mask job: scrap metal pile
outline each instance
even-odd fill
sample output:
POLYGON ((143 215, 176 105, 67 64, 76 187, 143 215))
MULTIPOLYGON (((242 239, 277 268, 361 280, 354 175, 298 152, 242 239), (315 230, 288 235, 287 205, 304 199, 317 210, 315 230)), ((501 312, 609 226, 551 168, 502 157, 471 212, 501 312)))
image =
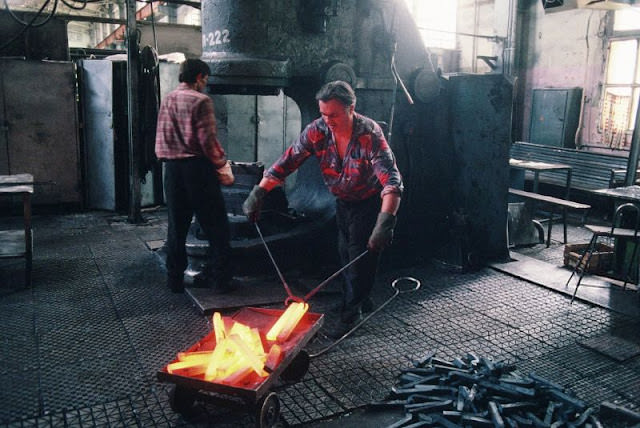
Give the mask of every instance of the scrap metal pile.
POLYGON ((389 400, 374 405, 379 406, 403 407, 405 416, 387 428, 430 426, 445 427, 479 426, 494 427, 603 427, 596 415, 596 409, 587 405, 560 385, 533 373, 522 375, 518 373, 515 366, 468 353, 463 357, 448 361, 436 358, 433 352, 421 359, 413 362, 413 366, 402 370, 398 385, 393 387, 389 400))

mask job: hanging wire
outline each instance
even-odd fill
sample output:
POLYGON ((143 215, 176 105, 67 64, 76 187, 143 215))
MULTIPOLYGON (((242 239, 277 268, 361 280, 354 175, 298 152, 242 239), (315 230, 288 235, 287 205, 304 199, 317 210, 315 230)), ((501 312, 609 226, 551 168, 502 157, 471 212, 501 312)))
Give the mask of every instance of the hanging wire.
POLYGON ((77 6, 73 4, 67 0, 61 0, 64 5, 72 9, 77 10, 82 10, 86 8, 89 2, 86 0, 70 0, 73 2, 77 2, 82 4, 81 6, 77 6))
POLYGON ((157 37, 156 32, 156 25, 154 11, 154 7, 153 2, 149 2, 148 4, 150 5, 151 11, 151 15, 150 13, 151 18, 151 22, 153 39, 155 52, 158 53, 157 37))
MULTIPOLYGON (((4 0, 5 9, 9 12, 10 16, 17 22, 26 27, 36 28, 46 24, 53 16, 57 8, 58 0, 54 0, 54 4, 53 8, 47 17, 41 22, 35 24, 35 21, 42 13, 47 6, 52 0, 46 0, 34 17, 31 21, 27 22, 24 21, 15 14, 10 8, 7 0, 4 0)), ((5 45, 2 46, 4 49, 5 45)), ((23 34, 21 32, 19 35, 23 34)))
MULTIPOLYGON (((43 22, 36 25, 33 24, 37 18, 41 15, 46 6, 52 1, 50 0, 46 0, 42 6, 34 16, 29 22, 24 24, 23 28, 12 38, 5 43, 0 46, 0 51, 2 51, 9 46, 14 42, 20 38, 29 28, 35 27, 43 25, 51 19, 56 9, 57 5, 57 0, 54 0, 54 6, 52 11, 48 17, 43 22)), ((7 0, 5 0, 5 6, 8 8, 7 0)))

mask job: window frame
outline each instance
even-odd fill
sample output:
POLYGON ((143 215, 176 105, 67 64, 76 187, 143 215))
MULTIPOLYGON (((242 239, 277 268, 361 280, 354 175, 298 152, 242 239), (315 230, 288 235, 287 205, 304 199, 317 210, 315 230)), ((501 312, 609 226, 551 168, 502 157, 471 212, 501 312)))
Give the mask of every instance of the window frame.
MULTIPOLYGON (((604 72, 601 95, 600 118, 598 122, 598 128, 599 132, 603 137, 602 144, 607 147, 628 150, 630 147, 631 137, 635 121, 636 111, 640 97, 640 28, 632 30, 614 31, 614 24, 612 21, 611 26, 611 35, 607 41, 607 57, 604 72), (631 94, 631 101, 629 104, 627 112, 628 118, 626 128, 622 133, 626 134, 622 143, 615 146, 605 140, 607 131, 605 124, 606 117, 604 112, 607 108, 606 101, 609 90, 617 88, 629 89, 631 94), (632 72, 633 77, 631 83, 609 83, 609 70, 613 43, 628 41, 630 40, 636 40, 636 57, 632 72)), ((615 12, 612 17, 615 21, 615 12)))

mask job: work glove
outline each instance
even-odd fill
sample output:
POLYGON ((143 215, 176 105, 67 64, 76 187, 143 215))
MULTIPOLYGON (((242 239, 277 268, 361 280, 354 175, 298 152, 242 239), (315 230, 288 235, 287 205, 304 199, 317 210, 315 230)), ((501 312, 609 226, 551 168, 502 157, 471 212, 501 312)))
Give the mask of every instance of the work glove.
POLYGON ((379 252, 392 243, 393 233, 396 222, 396 217, 390 213, 384 212, 379 212, 376 223, 368 241, 367 247, 370 251, 379 252))
POLYGON ((226 186, 230 186, 234 184, 235 178, 232 171, 231 162, 227 161, 224 166, 221 167, 215 170, 219 181, 222 185, 226 186))
POLYGON ((242 206, 243 212, 248 218, 250 222, 254 223, 258 220, 263 202, 264 198, 268 192, 263 188, 258 185, 255 185, 247 198, 244 202, 242 206))

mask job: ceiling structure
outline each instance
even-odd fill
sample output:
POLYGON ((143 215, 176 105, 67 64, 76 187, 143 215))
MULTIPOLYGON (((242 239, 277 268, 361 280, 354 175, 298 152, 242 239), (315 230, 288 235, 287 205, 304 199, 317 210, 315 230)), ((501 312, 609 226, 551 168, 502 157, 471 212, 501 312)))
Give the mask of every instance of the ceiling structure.
MULTIPOLYGON (((124 49, 127 0, 4 0, 4 9, 10 13, 13 17, 24 25, 39 26, 44 25, 49 18, 53 16, 67 21, 69 44, 70 48, 115 49, 124 49), (28 12, 38 14, 33 22, 27 22, 19 16, 21 12, 28 12)), ((149 22, 165 24, 176 24, 200 27, 200 4, 198 0, 192 1, 172 0, 170 1, 136 2, 136 19, 140 22, 149 22)))

